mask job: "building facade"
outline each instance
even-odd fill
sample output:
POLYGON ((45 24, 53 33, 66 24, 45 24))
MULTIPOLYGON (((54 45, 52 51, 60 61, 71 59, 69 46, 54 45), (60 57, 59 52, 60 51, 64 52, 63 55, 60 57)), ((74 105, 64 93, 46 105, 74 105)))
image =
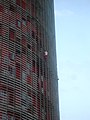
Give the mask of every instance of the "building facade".
POLYGON ((56 48, 55 39, 54 16, 54 5, 53 0, 0 0, 0 120, 59 120, 59 114, 58 91, 58 86, 56 56, 56 51, 55 46, 56 48))

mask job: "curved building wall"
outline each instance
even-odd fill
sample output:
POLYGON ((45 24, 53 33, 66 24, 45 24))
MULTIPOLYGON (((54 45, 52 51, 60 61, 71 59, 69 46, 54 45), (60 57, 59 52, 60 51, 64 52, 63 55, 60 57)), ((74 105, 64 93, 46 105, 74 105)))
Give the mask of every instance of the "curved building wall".
POLYGON ((57 74, 56 63, 55 34, 54 21, 53 0, 0 0, 0 120, 59 120, 58 97, 58 87, 57 74))

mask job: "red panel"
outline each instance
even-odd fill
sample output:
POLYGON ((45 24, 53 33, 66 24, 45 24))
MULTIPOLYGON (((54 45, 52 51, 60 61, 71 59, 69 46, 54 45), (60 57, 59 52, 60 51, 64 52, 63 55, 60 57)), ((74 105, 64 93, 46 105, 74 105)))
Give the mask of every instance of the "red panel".
POLYGON ((20 88, 16 88, 15 93, 16 93, 15 96, 15 103, 18 105, 20 105, 21 101, 20 95, 21 93, 20 92, 20 88))
POLYGON ((35 15, 35 11, 34 7, 35 7, 33 3, 31 6, 31 12, 33 13, 31 13, 34 18, 35 15))
POLYGON ((27 27, 30 27, 31 24, 28 20, 27 23, 27 27))
POLYGON ((16 4, 20 6, 20 0, 16 0, 16 4))
POLYGON ((32 79, 30 75, 28 75, 27 78, 27 83, 31 85, 32 85, 32 79))
POLYGON ((33 102, 32 100, 33 106, 36 106, 36 97, 37 96, 33 95, 33 102))
POLYGON ((2 111, 0 111, 0 120, 2 120, 2 111))
POLYGON ((31 4, 29 3, 28 2, 27 7, 30 11, 31 9, 31 4))
POLYGON ((15 34, 13 30, 10 30, 9 37, 11 40, 14 40, 15 34))
POLYGON ((2 20, 2 13, 0 11, 0 23, 2 20))
POLYGON ((31 98, 32 94, 32 90, 28 89, 28 96, 30 96, 31 98))
POLYGON ((24 36, 22 36, 22 45, 26 46, 26 37, 24 36))
POLYGON ((23 54, 22 57, 22 70, 24 70, 25 72, 26 68, 26 64, 27 58, 26 60, 26 55, 23 54))
POLYGON ((4 6, 0 5, 0 12, 3 12, 3 7, 4 6))
POLYGON ((19 79, 20 79, 20 64, 16 63, 16 78, 19 79))
POLYGON ((9 9, 4 8, 4 12, 2 13, 3 15, 3 22, 8 25, 9 23, 9 14, 10 14, 8 10, 9 9))
POLYGON ((50 113, 48 113, 48 120, 50 120, 50 113))
POLYGON ((18 13, 16 13, 16 17, 19 21, 21 19, 21 15, 18 13))
POLYGON ((8 55, 8 44, 4 42, 2 44, 2 58, 4 61, 4 57, 8 55))
POLYGON ((27 31, 30 32, 31 28, 31 22, 27 21, 27 31))
POLYGON ((2 35, 2 25, 0 23, 0 35, 2 35))
POLYGON ((32 30, 35 34, 36 32, 35 25, 32 25, 32 30))
POLYGON ((18 69, 16 69, 16 78, 19 79, 20 79, 20 70, 18 69))
POLYGON ((5 36, 8 31, 8 28, 2 28, 2 36, 5 36))
POLYGON ((22 24, 22 32, 26 34, 27 30, 27 26, 22 24))
POLYGON ((26 4, 25 0, 22 0, 22 8, 25 9, 26 9, 26 4))
POLYGON ((16 113, 15 114, 15 120, 20 120, 21 119, 20 114, 16 113))
POLYGON ((17 95, 15 95, 15 103, 18 105, 20 105, 21 101, 20 97, 17 95))
POLYGON ((35 67, 32 67, 32 72, 36 73, 35 72, 35 67))
POLYGON ((2 21, 3 11, 3 7, 0 3, 0 21, 2 21))
POLYGON ((15 16, 15 12, 10 11, 9 14, 10 15, 9 19, 9 23, 13 25, 14 26, 15 26, 15 22, 16 20, 15 16))

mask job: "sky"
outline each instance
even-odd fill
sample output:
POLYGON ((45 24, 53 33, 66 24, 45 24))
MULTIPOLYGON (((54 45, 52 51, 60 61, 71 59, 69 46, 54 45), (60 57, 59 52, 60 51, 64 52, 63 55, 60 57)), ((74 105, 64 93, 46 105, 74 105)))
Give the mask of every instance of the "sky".
POLYGON ((56 36, 57 56, 57 63, 59 82, 59 96, 60 116, 61 120, 90 120, 90 0, 54 0, 55 2, 55 20, 56 36))

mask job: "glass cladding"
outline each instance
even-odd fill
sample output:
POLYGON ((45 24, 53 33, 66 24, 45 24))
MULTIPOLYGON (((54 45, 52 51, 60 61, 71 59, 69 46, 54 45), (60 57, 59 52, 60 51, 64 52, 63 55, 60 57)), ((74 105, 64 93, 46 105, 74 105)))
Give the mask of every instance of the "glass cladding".
MULTIPOLYGON (((54 35, 54 25, 53 21, 54 21, 53 11, 52 7, 53 7, 51 0, 0 0, 0 120, 59 120, 59 113, 57 105, 58 101, 59 100, 54 98, 55 93, 58 92, 57 88, 54 88, 54 84, 57 84, 57 78, 56 69, 52 69, 51 65, 56 64, 54 60, 50 65, 51 58, 53 57, 53 53, 51 53, 50 49, 53 45, 51 47, 50 45, 50 41, 54 44, 55 40, 56 39, 52 39, 54 35), (56 74, 52 76, 51 73, 56 74)), ((58 98, 58 96, 55 97, 58 98)), ((54 49, 56 48, 51 48, 54 49)))

